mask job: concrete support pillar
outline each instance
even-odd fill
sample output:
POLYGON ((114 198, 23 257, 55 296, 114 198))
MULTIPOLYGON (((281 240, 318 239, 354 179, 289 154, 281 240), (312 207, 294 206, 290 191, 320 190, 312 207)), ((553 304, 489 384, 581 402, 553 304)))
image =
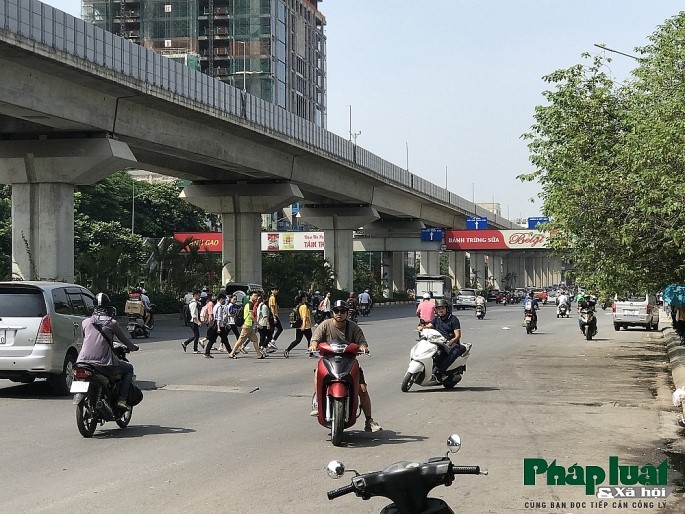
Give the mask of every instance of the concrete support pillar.
POLYGON ((235 282, 245 282, 262 283, 261 234, 261 214, 273 212, 300 200, 304 197, 298 187, 292 184, 269 183, 251 184, 235 184, 190 185, 184 188, 179 196, 190 203, 210 212, 220 214, 222 221, 222 240, 223 244, 222 257, 222 283, 235 282))
POLYGON ((448 256, 448 273, 453 279, 453 287, 458 290, 466 287, 466 282, 468 278, 465 273, 465 252, 459 251, 451 251, 448 256))
POLYGON ((12 277, 31 281, 41 279, 74 282, 74 185, 63 183, 44 183, 32 184, 12 184, 12 277))
POLYGON ((420 264, 419 273, 422 274, 436 275, 440 274, 440 269, 439 252, 435 252, 421 251, 420 254, 420 264))
POLYGON ((0 183, 12 185, 12 274, 15 279, 36 279, 66 281, 74 282, 74 185, 92 184, 119 170, 136 165, 136 160, 126 143, 104 138, 86 139, 12 140, 0 141, 0 183))
POLYGON ((526 254, 524 258, 524 271, 525 283, 524 287, 532 286, 531 287, 535 286, 534 267, 534 257, 530 254, 526 254))
POLYGON ((392 252, 384 251, 381 255, 381 265, 382 285, 385 298, 393 298, 394 291, 404 292, 404 252, 392 252))
POLYGON ((325 237, 324 250, 324 256, 332 266, 336 277, 336 288, 348 291, 354 291, 353 276, 353 230, 357 229, 372 221, 380 218, 376 210, 370 207, 338 205, 334 206, 308 206, 301 209, 299 214, 301 219, 312 225, 324 230, 325 237))

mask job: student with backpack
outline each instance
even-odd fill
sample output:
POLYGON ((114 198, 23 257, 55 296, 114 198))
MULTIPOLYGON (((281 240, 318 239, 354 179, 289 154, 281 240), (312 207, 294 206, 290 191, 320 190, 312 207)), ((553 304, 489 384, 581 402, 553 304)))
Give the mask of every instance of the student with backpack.
POLYGON ((267 302, 261 294, 258 296, 258 304, 256 310, 256 315, 259 337, 259 347, 260 351, 266 354, 267 346, 271 339, 273 332, 273 325, 274 321, 267 302))
MULTIPOLYGON (((311 312, 306 300, 306 295, 302 294, 299 298, 298 304, 291 313, 291 327, 296 328, 296 337, 295 339, 284 352, 284 357, 289 358, 290 351, 300 343, 305 336, 309 345, 311 341, 312 335, 312 327, 311 312)), ((313 358, 313 352, 309 352, 309 356, 313 358)))

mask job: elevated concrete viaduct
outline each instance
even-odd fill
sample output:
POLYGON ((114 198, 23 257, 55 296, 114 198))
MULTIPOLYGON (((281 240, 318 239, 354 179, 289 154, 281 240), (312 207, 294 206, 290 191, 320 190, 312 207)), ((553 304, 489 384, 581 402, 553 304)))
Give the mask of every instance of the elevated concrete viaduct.
MULTIPOLYGON (((511 228, 511 223, 327 131, 259 99, 34 0, 4 0, 11 8, 0 12, 0 181, 13 185, 13 271, 16 276, 73 280, 73 185, 92 183, 121 168, 141 168, 193 181, 181 194, 187 201, 221 215, 224 229, 223 281, 260 281, 262 266, 258 257, 259 215, 296 201, 311 205, 301 215, 331 234, 325 249, 338 275, 338 287, 352 289, 351 231, 376 219, 411 218, 433 227, 463 227, 466 215, 488 216, 492 227, 511 228)), ((438 254, 428 251, 424 261, 433 270, 438 254)))

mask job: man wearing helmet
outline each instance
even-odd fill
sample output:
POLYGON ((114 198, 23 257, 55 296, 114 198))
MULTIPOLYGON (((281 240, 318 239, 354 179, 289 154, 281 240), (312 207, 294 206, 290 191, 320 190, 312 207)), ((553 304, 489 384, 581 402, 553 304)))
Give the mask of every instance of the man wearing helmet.
MULTIPOLYGON (((310 353, 316 351, 320 342, 329 342, 335 340, 345 340, 359 344, 361 352, 368 353, 368 344, 361 328, 355 323, 347 319, 349 307, 345 301, 339 300, 334 303, 332 310, 334 318, 324 320, 316 329, 312 337, 309 348, 310 353)), ((371 432, 376 432, 383 429, 371 416, 371 402, 363 372, 360 365, 360 388, 359 393, 360 405, 366 419, 365 430, 371 432)), ((314 390, 317 390, 315 370, 314 379, 314 390)), ((314 410, 311 415, 315 416, 318 413, 314 410)))
POLYGON ((459 319, 448 310, 448 302, 444 299, 439 299, 435 301, 436 315, 428 323, 424 320, 420 320, 419 329, 428 328, 433 328, 439 332, 446 340, 444 347, 446 355, 440 352, 441 357, 438 358, 434 364, 433 374, 436 381, 440 382, 444 373, 449 367, 467 348, 460 344, 461 332, 459 319))
POLYGON ((126 332, 118 324, 111 314, 110 301, 109 297, 103 293, 97 293, 95 300, 95 307, 92 316, 82 321, 83 343, 76 363, 85 363, 101 368, 108 374, 122 374, 117 406, 128 409, 126 402, 134 371, 133 366, 128 362, 119 360, 113 353, 113 347, 114 337, 127 346, 130 351, 136 351, 140 348, 129 340, 126 332))

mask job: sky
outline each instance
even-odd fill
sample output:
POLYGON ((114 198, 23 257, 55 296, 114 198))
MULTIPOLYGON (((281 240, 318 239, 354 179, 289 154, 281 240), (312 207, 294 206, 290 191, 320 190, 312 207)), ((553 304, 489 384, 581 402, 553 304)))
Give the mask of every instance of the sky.
MULTIPOLYGON (((544 104, 543 92, 550 87, 541 78, 551 72, 583 62, 581 53, 603 53, 595 43, 628 53, 648 43, 648 37, 666 20, 685 8, 685 2, 674 0, 470 0, 322 0, 318 7, 326 17, 327 55, 327 129, 348 139, 351 125, 359 146, 471 201, 500 204, 503 217, 511 219, 542 215, 537 183, 523 183, 515 176, 532 171, 526 142, 520 137, 531 128, 535 106, 544 104)), ((612 58, 609 73, 617 81, 627 80, 637 61, 617 54, 606 54, 612 58)), ((46 3, 79 17, 80 0, 51 0, 46 3)))

